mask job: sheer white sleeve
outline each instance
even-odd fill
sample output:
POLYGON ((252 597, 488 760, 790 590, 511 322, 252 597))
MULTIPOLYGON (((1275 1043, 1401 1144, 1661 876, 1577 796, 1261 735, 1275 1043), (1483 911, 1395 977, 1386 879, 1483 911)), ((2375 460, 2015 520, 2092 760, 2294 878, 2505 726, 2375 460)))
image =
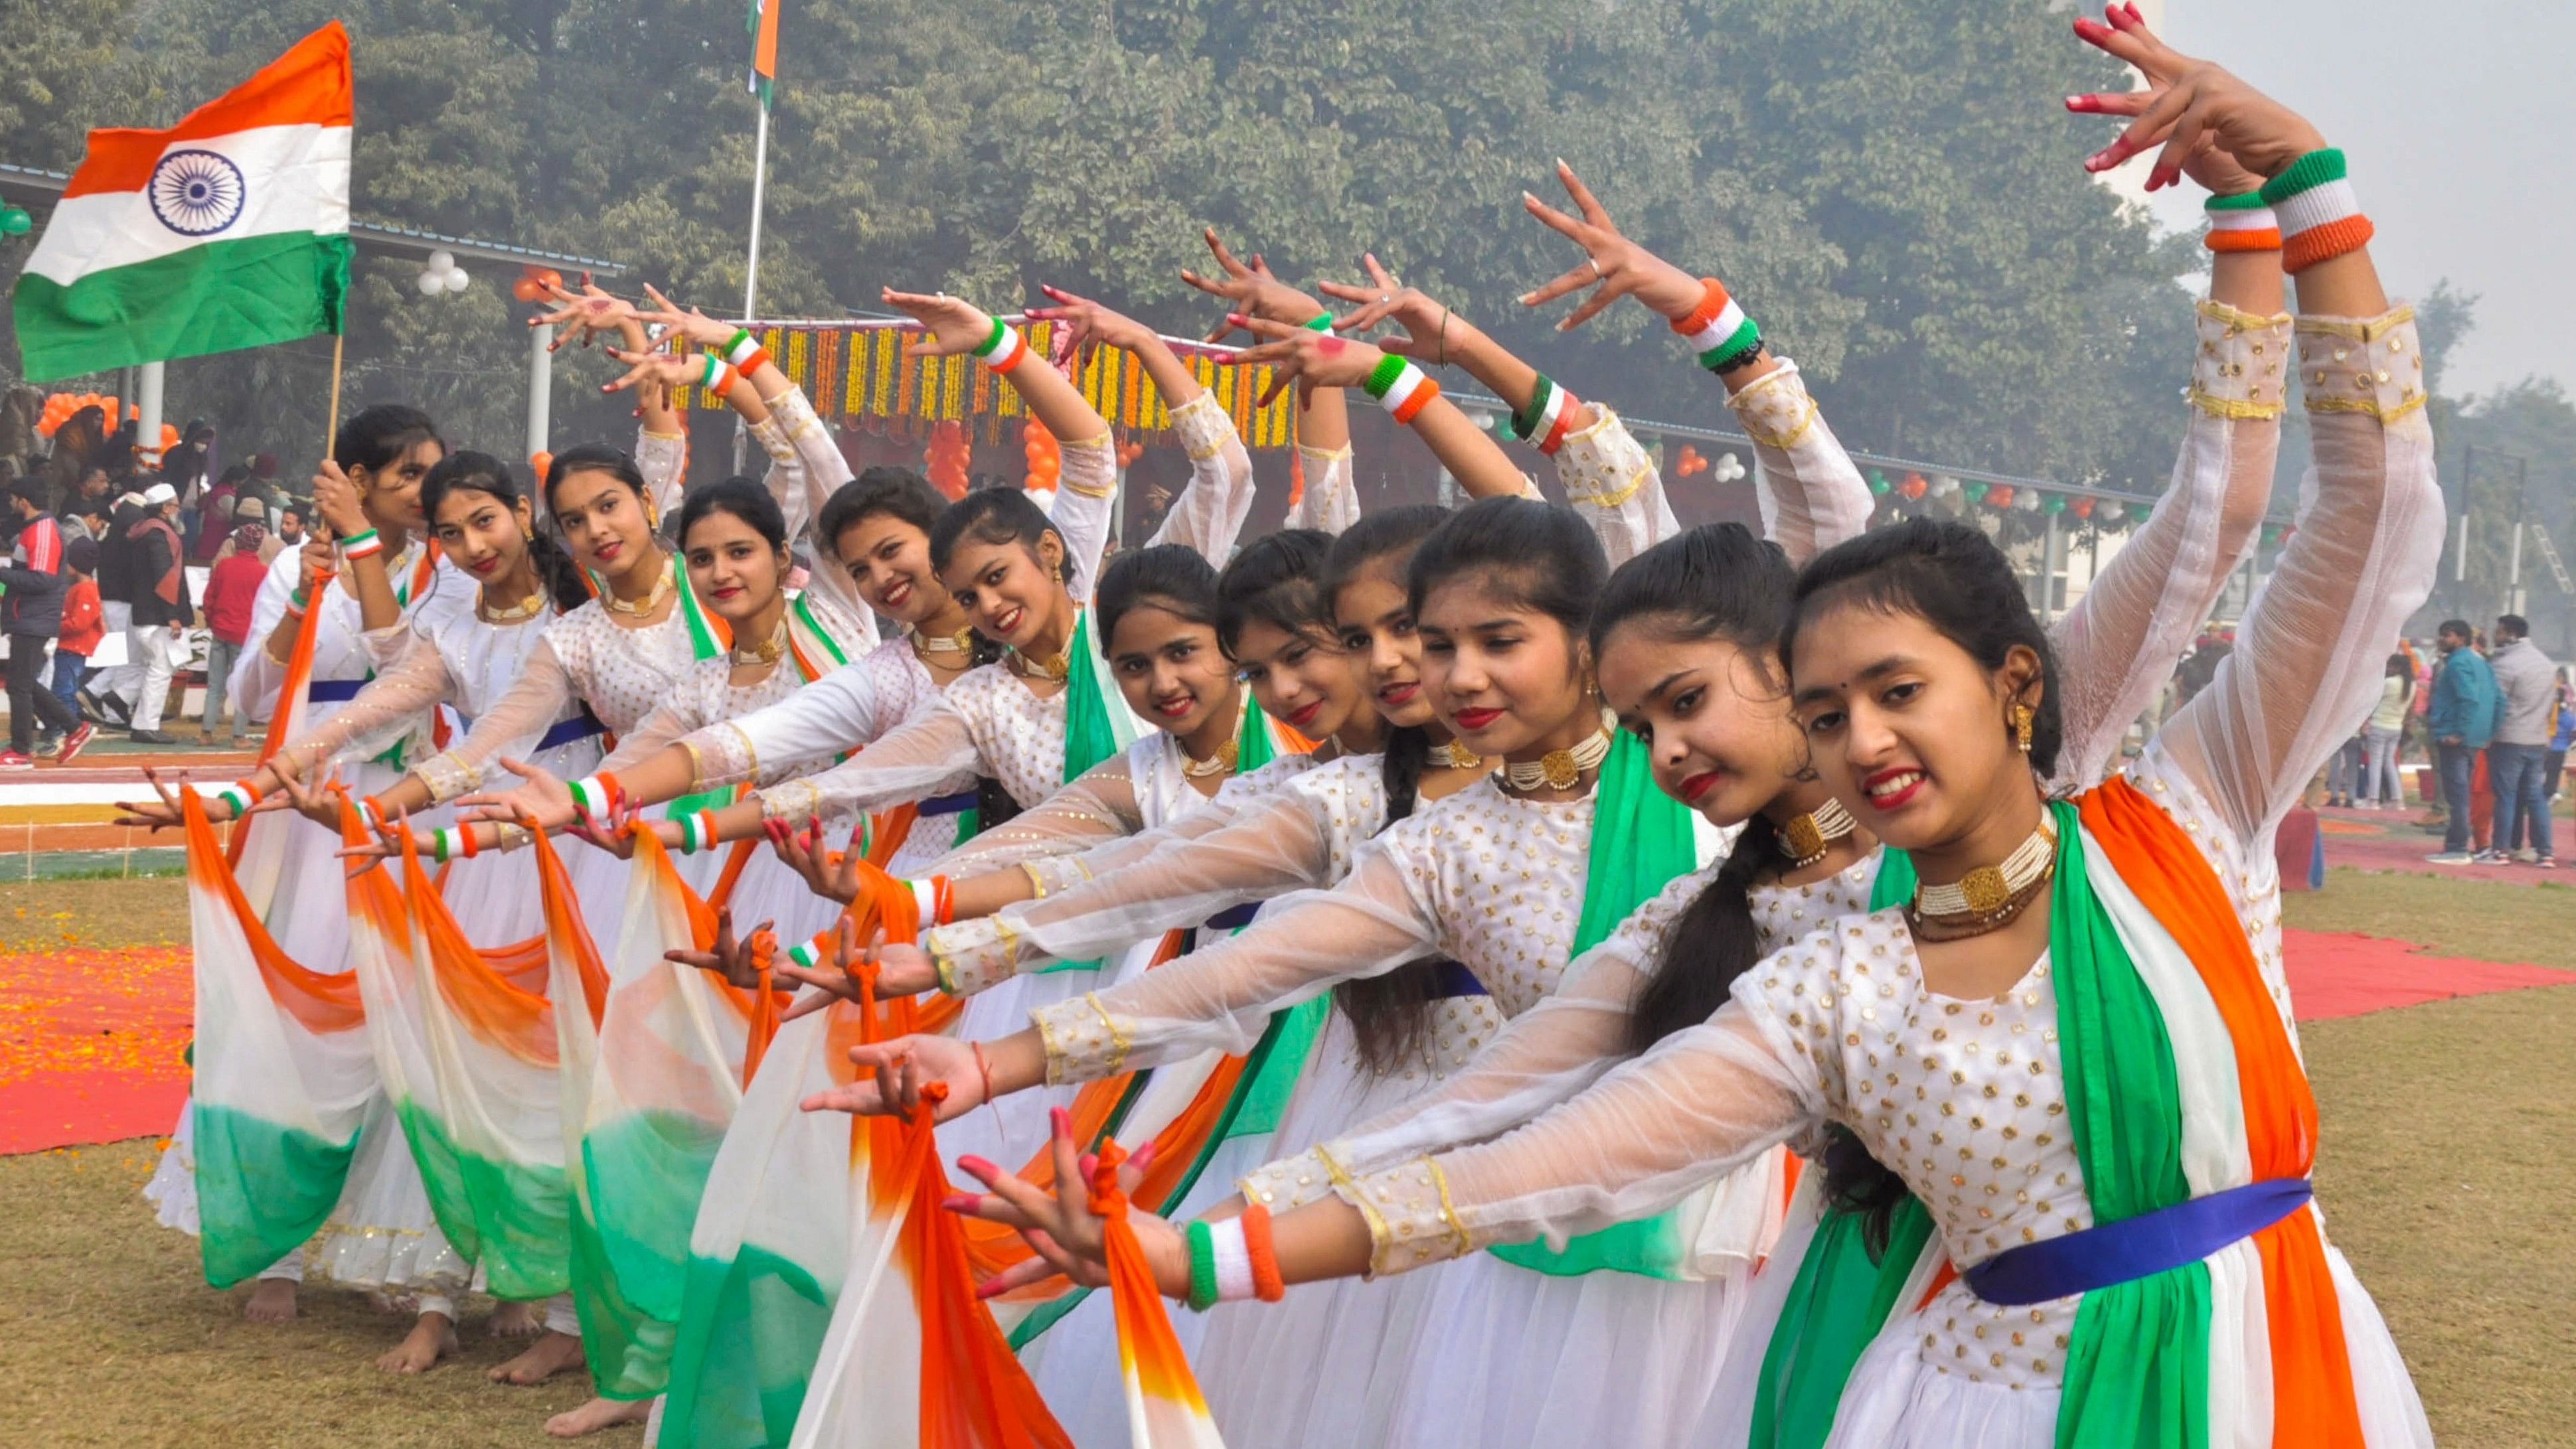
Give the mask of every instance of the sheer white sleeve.
POLYGON ((879 732, 885 707, 873 672, 856 664, 833 670, 793 691, 786 699, 740 717, 698 729, 678 742, 691 753, 697 771, 692 793, 753 779, 760 774, 821 760, 869 743, 879 732))
POLYGON ((1096 583, 1115 515, 1119 480, 1113 435, 1105 431, 1090 440, 1060 440, 1058 482, 1046 504, 1050 519, 1064 540, 1071 569, 1069 591, 1079 601, 1087 601, 1096 583))
POLYGON ((372 741, 413 721, 448 698, 452 683, 442 655, 425 641, 414 638, 406 624, 399 624, 366 636, 371 643, 379 635, 389 636, 402 648, 399 657, 360 688, 356 696, 284 746, 306 762, 338 756, 357 741, 372 741))
POLYGON ((2259 528, 2277 459, 2287 369, 2292 363, 2290 317, 2260 317, 2206 299, 2198 305, 2196 351, 2186 432, 2171 482, 2151 514, 2051 633, 2059 658, 2064 741, 2052 790, 2083 788, 2098 782, 2129 725, 2147 707, 2202 624, 2226 579, 2259 528))
POLYGON ((1092 878, 1037 899, 1008 906, 994 916, 936 929, 926 942, 956 990, 969 995, 1049 960, 1089 960, 1172 929, 1195 926, 1230 908, 1333 884, 1350 868, 1343 842, 1375 835, 1384 820, 1383 794, 1339 765, 1315 770, 1237 811, 1233 819, 1207 832, 1173 842, 1117 870, 1093 870, 1092 878))
POLYGON ((679 507, 683 499, 688 441, 686 434, 660 434, 640 426, 633 458, 645 482, 647 494, 661 513, 667 514, 679 507))
POLYGON ((1450 1075, 1402 1105, 1305 1152, 1258 1168, 1240 1181, 1247 1198, 1280 1209, 1322 1197, 1337 1174, 1361 1175, 1380 1171, 1421 1155, 1495 1138, 1582 1091, 1628 1055, 1629 1022, 1638 992, 1660 964, 1672 926, 1718 870, 1713 866, 1677 878, 1620 924, 1606 940, 1571 963, 1559 988, 1510 1021, 1464 1072, 1450 1075))
POLYGON ((1284 897, 1245 931, 1106 990, 1035 1009, 1030 1013, 1045 1045, 1051 1085, 1090 1080, 1133 1067, 1158 1065, 1210 1049, 1244 1053, 1258 1040, 1270 1013, 1319 995, 1340 980, 1377 976, 1415 959, 1438 954, 1441 927, 1425 889, 1431 869, 1425 847, 1435 842, 1427 832, 1399 828, 1371 842, 1351 876, 1336 888, 1284 897))
POLYGON ((1128 751, 1121 750, 1056 791, 1044 801, 957 847, 935 865, 935 872, 956 877, 1018 866, 1021 862, 1074 855, 1106 841, 1122 838, 1143 827, 1128 751))
POLYGON ((521 675, 500 699, 475 720, 470 732, 447 749, 413 767, 412 772, 430 789, 433 799, 441 804, 484 786, 486 768, 506 745, 543 734, 580 697, 550 640, 541 640, 530 653, 521 675))
POLYGON ((1864 531, 1875 504, 1866 481, 1822 416, 1795 363, 1782 360, 1776 369, 1729 397, 1727 403, 1754 444, 1756 495, 1765 537, 1779 543, 1793 566, 1801 566, 1817 554, 1864 531))
POLYGON ((1300 444, 1297 450, 1303 474, 1303 491, 1290 506, 1282 528, 1314 528, 1336 536, 1357 521, 1361 513, 1354 484, 1352 448, 1325 451, 1300 444))
POLYGON ((1567 437, 1555 456, 1556 470, 1569 502, 1598 534, 1612 568, 1681 531, 1650 456, 1611 410, 1599 403, 1587 403, 1597 416, 1590 426, 1567 437))
POLYGON ((2446 529, 2411 308, 2371 320, 2301 317, 2296 326, 2303 400, 2309 412, 2314 465, 2303 485, 2295 532, 2239 629, 2235 648, 2207 687, 2169 721, 2156 738, 2244 841, 2264 836, 2334 749, 2350 738, 2377 701, 2388 642, 2429 593, 2446 529))
POLYGON ((1212 393, 1203 392, 1172 413, 1174 431, 1191 460, 1192 478, 1172 504, 1148 545, 1181 544, 1194 548, 1221 570, 1229 560, 1254 500, 1253 462, 1231 418, 1212 393))
POLYGON ((1705 1023, 1676 1033, 1527 1125, 1493 1141, 1346 1177, 1334 1190, 1361 1210, 1372 1232, 1372 1274, 1396 1272, 1497 1244, 1544 1238, 1554 1242, 1662 1211, 1823 1117, 1836 1095, 1824 1078, 1835 1065, 1833 1051, 1810 1040, 1813 1006, 1802 1012, 1790 990, 1831 991, 1831 936, 1818 935, 1788 948, 1738 979, 1732 1000, 1705 1023))
POLYGON ((616 748, 600 763, 599 772, 610 773, 628 770, 664 749, 693 735, 697 714, 681 698, 664 699, 632 729, 619 737, 616 748))
MULTIPOLYGON (((766 818, 801 820, 813 815, 834 819, 931 798, 950 778, 982 769, 983 755, 966 718, 944 697, 929 713, 884 735, 833 769, 766 787, 757 792, 766 818)), ((825 681, 819 681, 762 714, 788 708, 825 681)), ((856 672, 845 668, 825 677, 827 681, 856 672)))
POLYGON ((812 585, 851 613, 864 630, 865 643, 871 647, 878 641, 873 615, 834 553, 832 541, 817 534, 825 504, 854 475, 827 427, 800 388, 792 385, 777 397, 764 402, 770 416, 749 429, 773 461, 769 485, 781 504, 790 538, 806 536, 813 551, 812 585))

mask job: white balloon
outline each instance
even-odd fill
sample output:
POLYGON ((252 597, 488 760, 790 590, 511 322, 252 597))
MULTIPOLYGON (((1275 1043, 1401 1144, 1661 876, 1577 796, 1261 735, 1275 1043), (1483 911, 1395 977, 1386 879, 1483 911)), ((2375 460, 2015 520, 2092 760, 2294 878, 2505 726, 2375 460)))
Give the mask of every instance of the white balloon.
POLYGON ((443 274, 455 269, 456 263, 452 252, 442 249, 431 252, 428 259, 428 268, 431 272, 443 274))
POLYGON ((1947 497, 1960 491, 1961 483, 1956 476, 1944 474, 1934 474, 1929 481, 1929 490, 1932 495, 1938 497, 1947 497))
POLYGON ((419 289, 425 296, 437 296, 444 290, 446 285, 446 274, 438 271, 424 271, 418 278, 419 289))
POLYGON ((467 274, 458 269, 452 269, 444 276, 444 286, 449 292, 460 293, 466 289, 469 280, 467 274))
POLYGON ((1746 468, 1738 455, 1729 452, 1721 454, 1712 467, 1712 477, 1714 481, 1722 483, 1737 481, 1746 476, 1746 468))
POLYGON ((2025 512, 2038 511, 2041 506, 2041 496, 2036 490, 2024 489, 2016 493, 2014 501, 2015 506, 2025 512))

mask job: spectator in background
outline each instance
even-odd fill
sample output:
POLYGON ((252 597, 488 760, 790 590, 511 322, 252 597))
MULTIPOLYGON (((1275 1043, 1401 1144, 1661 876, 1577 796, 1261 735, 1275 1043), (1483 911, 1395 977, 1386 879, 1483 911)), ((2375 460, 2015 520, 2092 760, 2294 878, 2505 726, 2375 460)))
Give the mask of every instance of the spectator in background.
POLYGON ((2544 769, 2547 799, 2553 804, 2559 793, 2565 758, 2572 742, 2576 742, 2576 700, 2572 700, 2568 671, 2563 665, 2557 670, 2550 743, 2544 756, 2544 769))
POLYGON ((0 754, 0 770, 30 770, 38 721, 61 737, 58 759, 69 760, 87 743, 90 731, 76 712, 66 707, 42 682, 46 649, 60 631, 64 600, 64 546, 59 530, 45 509, 48 485, 39 479, 22 479, 14 485, 8 500, 19 527, 8 565, 1 566, 0 627, 7 634, 6 693, 10 717, 10 747, 0 754))
POLYGON ((175 489, 160 481, 145 491, 146 514, 129 532, 134 593, 128 643, 131 656, 141 664, 144 676, 132 709, 130 736, 137 743, 176 744, 177 740, 159 729, 171 684, 192 615, 183 569, 183 547, 177 525, 178 502, 175 489))
POLYGON ((263 562, 273 558, 284 546, 268 530, 267 508, 257 496, 242 496, 236 500, 233 514, 234 534, 225 540, 214 556, 218 562, 235 555, 240 549, 239 539, 241 526, 247 524, 258 526, 260 537, 258 549, 263 562))
POLYGON ((2472 864, 2473 776, 2481 762, 2479 757, 2492 740, 2501 702, 2492 673, 2472 646, 2474 631, 2464 620, 2447 620, 2439 627, 2436 644, 2442 659, 2433 682, 2428 727, 2434 741, 2446 815, 2444 848, 2427 859, 2436 864, 2472 864))
POLYGON ((307 514, 305 505, 292 500, 285 500, 278 510, 275 533, 265 546, 272 560, 276 553, 289 549, 300 549, 304 543, 307 514))
POLYGON ((2556 687, 2556 666, 2529 639, 2529 624, 2521 615, 2500 615, 2493 634, 2498 645, 2488 661, 2501 697, 2501 715, 2488 754, 2490 779, 2497 803, 2492 847, 2483 858, 2489 864, 2513 859, 2526 842, 2538 867, 2555 868, 2544 776, 2544 757, 2552 734, 2556 687))
POLYGON ((229 541, 231 529, 239 520, 234 517, 242 483, 249 477, 249 468, 241 464, 233 464, 224 469, 214 486, 198 500, 196 513, 197 521, 190 552, 191 561, 202 564, 210 562, 218 556, 220 548, 229 541))
POLYGON ((201 743, 216 743, 215 726, 220 719, 224 727, 222 743, 229 747, 237 740, 244 707, 237 697, 229 718, 225 709, 227 680, 250 632, 254 602, 268 570, 261 557, 266 530, 255 521, 238 524, 223 556, 214 563, 202 602, 208 631, 205 702, 201 725, 201 743))
MULTIPOLYGON (((146 510, 141 492, 128 492, 115 498, 108 532, 101 542, 101 559, 97 578, 102 604, 104 630, 122 640, 131 636, 134 592, 133 529, 142 522, 146 510)), ((102 671, 91 682, 91 694, 84 704, 94 717, 119 726, 129 722, 134 700, 139 698, 143 674, 139 658, 129 652, 125 663, 102 671)))
MULTIPOLYGON (((96 652, 104 637, 103 617, 96 577, 101 552, 99 544, 90 538, 68 539, 65 545, 65 563, 70 581, 66 587, 61 628, 55 645, 51 689, 69 710, 79 711, 79 694, 88 658, 96 652)), ((84 745, 96 728, 84 720, 75 733, 84 745)), ((66 736, 65 745, 71 744, 72 736, 66 736)))
POLYGON ((2364 809, 2403 808, 2403 786, 2397 763, 2398 747, 2415 692, 2414 665, 2403 652, 2388 656, 2380 697, 2364 730, 2365 762, 2360 779, 2358 804, 2364 809))

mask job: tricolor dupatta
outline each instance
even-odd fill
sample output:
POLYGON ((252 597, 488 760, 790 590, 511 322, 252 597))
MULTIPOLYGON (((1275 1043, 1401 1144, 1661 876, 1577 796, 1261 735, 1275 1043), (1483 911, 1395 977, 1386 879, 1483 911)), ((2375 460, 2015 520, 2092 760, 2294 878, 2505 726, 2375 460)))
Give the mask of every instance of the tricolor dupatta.
MULTIPOLYGON (((1048 1411, 984 1305, 974 1298, 961 1219, 941 1206, 949 1193, 928 1110, 907 1117, 859 1116, 850 1119, 847 1274, 789 1443, 802 1449, 1068 1449, 1071 1441, 1048 1411)), ((875 1041, 912 1032, 919 1024, 912 999, 881 1001, 874 994, 874 969, 862 967, 857 1027, 862 1040, 875 1041)), ((917 939, 917 914, 909 892, 889 892, 876 905, 889 941, 917 939)), ((931 1096, 944 1095, 945 1085, 933 1083, 931 1096)))
MULTIPOLYGON (((697 595, 688 576, 685 559, 675 550, 669 558, 679 611, 689 634, 693 659, 703 662, 721 657, 731 648, 732 636, 727 622, 707 609, 697 595)), ((734 801, 734 791, 728 786, 674 799, 661 808, 661 818, 676 819, 704 810, 720 809, 734 801)))
POLYGON ((234 878, 194 788, 180 790, 192 928, 195 996, 192 1121, 203 1269, 210 1284, 221 1289, 253 1276, 304 1243, 323 1226, 340 1195, 378 1079, 356 973, 317 973, 290 959, 275 943, 234 878))
POLYGON ((1119 1339, 1121 1371, 1129 1414, 1129 1442, 1133 1449, 1222 1449, 1223 1443, 1175 1335, 1161 1295, 1129 1218, 1129 1202, 1117 1185, 1118 1170, 1126 1155, 1114 1141, 1103 1141, 1098 1151, 1089 1190, 1089 1209, 1103 1218, 1105 1255, 1119 1339))
POLYGON ((1060 780, 1068 784, 1098 764, 1127 748, 1152 727, 1136 716, 1117 687, 1093 630, 1093 610, 1081 607, 1067 653, 1065 751, 1060 780))

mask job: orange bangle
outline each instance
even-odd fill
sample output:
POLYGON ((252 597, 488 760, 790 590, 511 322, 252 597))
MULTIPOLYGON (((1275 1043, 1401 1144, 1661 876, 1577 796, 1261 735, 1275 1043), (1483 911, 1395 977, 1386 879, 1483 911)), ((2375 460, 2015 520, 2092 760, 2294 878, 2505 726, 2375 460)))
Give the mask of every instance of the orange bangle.
POLYGON ((1285 1286, 1276 1257, 1269 1208, 1260 1204, 1252 1204, 1240 1216, 1247 1252, 1251 1266, 1257 1299, 1266 1302, 1276 1302, 1284 1297, 1285 1286))

